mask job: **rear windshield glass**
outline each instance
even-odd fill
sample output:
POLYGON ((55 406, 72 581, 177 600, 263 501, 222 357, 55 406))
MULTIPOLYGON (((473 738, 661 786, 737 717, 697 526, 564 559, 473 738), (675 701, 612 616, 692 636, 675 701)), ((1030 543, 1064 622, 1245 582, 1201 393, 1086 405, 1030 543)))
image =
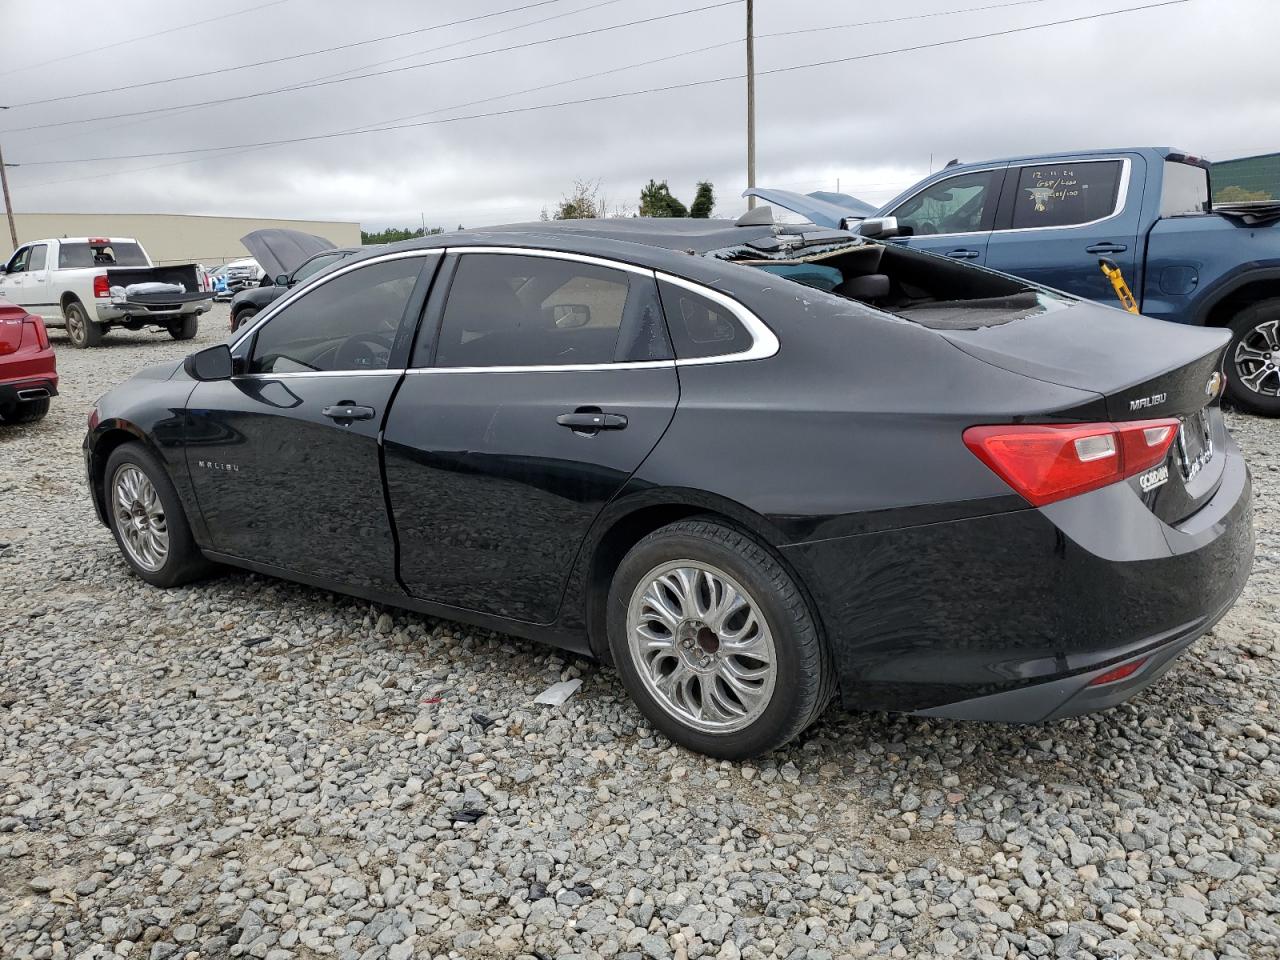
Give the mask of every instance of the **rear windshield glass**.
POLYGON ((973 329, 998 325, 1068 307, 1070 300, 1021 280, 891 244, 867 242, 800 261, 765 260, 738 256, 726 258, 776 276, 849 299, 933 329, 973 329))
POLYGON ((97 266, 150 266, 142 249, 137 243, 127 242, 119 242, 100 245, 81 242, 63 242, 59 249, 59 268, 89 268, 97 266))
POLYGON ((1161 217, 1172 217, 1208 213, 1211 208, 1208 170, 1202 167, 1167 160, 1164 165, 1164 173, 1161 208, 1161 217))

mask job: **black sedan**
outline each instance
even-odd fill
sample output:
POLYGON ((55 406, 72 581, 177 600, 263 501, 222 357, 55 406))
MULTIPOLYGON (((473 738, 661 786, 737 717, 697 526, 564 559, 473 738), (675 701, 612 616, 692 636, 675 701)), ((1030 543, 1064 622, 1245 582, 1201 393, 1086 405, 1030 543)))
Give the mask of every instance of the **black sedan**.
POLYGON ((644 715, 674 741, 721 758, 743 758, 779 747, 806 729, 835 696, 847 707, 1035 723, 1114 705, 1147 686, 1226 612, 1241 591, 1253 558, 1250 475, 1217 406, 1225 331, 1174 326, 1081 301, 1013 278, 843 232, 748 223, 637 219, 539 224, 439 236, 360 253, 277 300, 232 342, 140 374, 99 400, 84 441, 92 501, 134 572, 157 587, 180 585, 223 563, 557 644, 613 663, 644 715))
POLYGON ((325 238, 286 229, 270 228, 249 233, 240 240, 266 272, 258 285, 245 287, 234 294, 230 307, 230 328, 234 332, 294 286, 329 267, 360 251, 361 247, 338 248, 325 238))

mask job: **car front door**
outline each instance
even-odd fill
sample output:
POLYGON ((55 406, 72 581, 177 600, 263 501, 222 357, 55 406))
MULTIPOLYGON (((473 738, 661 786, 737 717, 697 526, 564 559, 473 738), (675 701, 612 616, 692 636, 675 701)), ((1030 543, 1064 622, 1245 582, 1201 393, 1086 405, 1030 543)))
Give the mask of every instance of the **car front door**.
POLYGON ((32 244, 22 290, 23 304, 30 312, 48 318, 61 317, 61 309, 56 299, 51 292, 49 249, 48 244, 32 244))
POLYGON ((995 218, 1004 172, 1003 167, 962 173, 929 184, 895 207, 887 215, 896 217, 904 236, 895 241, 910 247, 977 264, 986 262, 988 241, 995 218))
POLYGON ((422 330, 438 331, 434 338, 423 337, 385 426, 386 485, 400 545, 400 577, 410 594, 423 600, 538 624, 554 621, 573 562, 595 517, 651 452, 673 417, 678 397, 678 381, 653 271, 591 258, 513 250, 458 251, 450 256, 435 287, 422 330))
POLYGON ((198 383, 189 400, 185 437, 187 466, 214 552, 320 580, 397 593, 394 540, 386 510, 379 460, 379 436, 390 401, 401 378, 430 278, 441 257, 438 251, 419 251, 356 263, 285 299, 233 346, 238 373, 229 380, 198 383))
POLYGON ((25 306, 25 289, 28 265, 31 252, 31 246, 24 246, 15 251, 6 265, 5 272, 0 278, 0 298, 8 301, 17 305, 25 306))
POLYGON ((1145 161, 1137 156, 1077 161, 1053 161, 1011 167, 1007 174, 996 225, 988 246, 987 265, 994 269, 1111 305, 1119 304, 1110 282, 1101 272, 1098 258, 1105 257, 1117 263, 1134 293, 1142 290, 1138 239, 1142 190, 1128 185, 1145 182, 1145 161))

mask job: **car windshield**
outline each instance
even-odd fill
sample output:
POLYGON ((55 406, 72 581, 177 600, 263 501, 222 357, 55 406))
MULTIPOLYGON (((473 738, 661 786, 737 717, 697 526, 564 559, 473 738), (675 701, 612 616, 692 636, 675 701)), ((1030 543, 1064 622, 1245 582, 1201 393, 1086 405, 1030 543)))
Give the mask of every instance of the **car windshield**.
POLYGON ((1072 302, 1063 296, 1020 279, 958 263, 893 244, 858 239, 815 253, 800 249, 790 255, 764 257, 748 248, 737 248, 720 257, 832 295, 843 297, 933 329, 973 329, 992 326, 1065 308, 1072 302))

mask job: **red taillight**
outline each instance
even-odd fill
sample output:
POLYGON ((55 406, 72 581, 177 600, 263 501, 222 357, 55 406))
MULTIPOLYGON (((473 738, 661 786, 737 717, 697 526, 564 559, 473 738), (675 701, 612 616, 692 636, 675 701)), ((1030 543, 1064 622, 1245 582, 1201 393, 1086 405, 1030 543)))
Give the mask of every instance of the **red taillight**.
POLYGON ((45 350, 49 348, 50 344, 45 326, 42 319, 33 315, 30 315, 24 319, 26 323, 34 327, 37 345, 40 350, 45 350))
POLYGON ((1164 460, 1180 426, 1177 418, 1119 423, 1103 423, 1068 425, 1011 425, 971 427, 964 432, 964 441, 971 451, 1031 504, 1039 506, 1094 490, 1150 469, 1164 460))
POLYGON ((1128 678, 1138 671, 1147 661, 1145 657, 1117 667, 1098 676, 1089 682, 1088 686, 1099 686, 1113 683, 1128 678))
POLYGON ((106 275, 98 275, 93 278, 93 293, 95 298, 108 298, 110 295, 109 282, 106 275))

